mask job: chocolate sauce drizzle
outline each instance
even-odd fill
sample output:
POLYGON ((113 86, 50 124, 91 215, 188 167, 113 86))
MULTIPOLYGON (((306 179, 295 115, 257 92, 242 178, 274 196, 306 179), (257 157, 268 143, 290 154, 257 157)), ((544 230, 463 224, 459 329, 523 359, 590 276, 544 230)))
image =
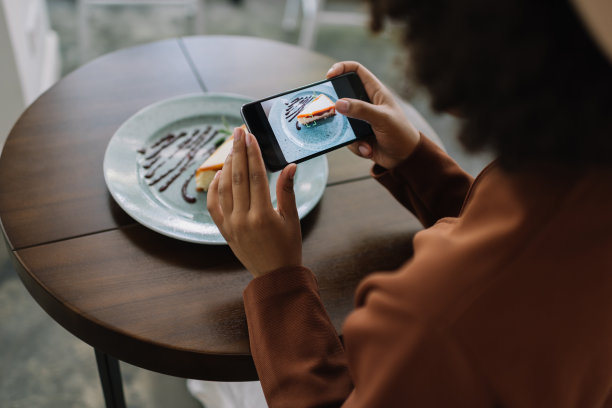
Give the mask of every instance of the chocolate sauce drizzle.
MULTIPOLYGON (((204 160, 210 156, 215 150, 214 144, 207 146, 218 134, 218 130, 214 130, 210 125, 203 130, 196 129, 189 135, 184 131, 176 135, 172 132, 156 141, 151 145, 142 148, 136 151, 145 156, 141 162, 142 168, 149 171, 143 177, 149 180, 147 184, 152 187, 163 181, 158 191, 163 192, 189 168, 195 164, 195 159, 204 160), (169 163, 172 158, 178 158, 173 164, 169 163)), ((181 189, 182 198, 188 203, 196 203, 196 198, 187 194, 187 186, 195 175, 195 171, 185 181, 181 189)))
MULTIPOLYGON (((289 102, 285 103, 287 106, 284 113, 286 119, 289 123, 296 118, 308 103, 315 99, 316 96, 310 95, 295 98, 289 102)), ((296 120, 296 129, 299 131, 301 128, 299 121, 296 120)))
POLYGON ((195 172, 193 172, 186 180, 183 185, 181 189, 182 196, 185 201, 191 204, 192 204, 196 202, 196 198, 188 195, 187 190, 188 185, 191 180, 195 177, 195 172))

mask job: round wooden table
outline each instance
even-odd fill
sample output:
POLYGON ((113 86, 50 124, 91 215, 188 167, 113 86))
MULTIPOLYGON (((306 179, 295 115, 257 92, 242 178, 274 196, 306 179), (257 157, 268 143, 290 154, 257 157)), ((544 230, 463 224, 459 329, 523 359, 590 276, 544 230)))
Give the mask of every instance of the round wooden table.
MULTIPOLYGON (((187 93, 217 91, 259 98, 322 79, 334 60, 288 44, 254 38, 213 36, 174 39, 123 50, 101 57, 69 74, 30 106, 13 127, 0 158, 0 219, 20 277, 33 297, 49 315, 74 335, 95 348, 108 406, 124 405, 116 358, 144 368, 179 377, 224 381, 254 380, 258 377, 250 354, 242 293, 251 278, 227 247, 192 244, 165 237, 133 221, 112 199, 103 180, 102 163, 107 144, 120 125, 138 110, 157 101, 187 93)), ((304 261, 318 277, 322 299, 339 334, 345 318, 352 308, 354 288, 369 271, 396 267, 409 256, 411 237, 421 226, 377 183, 368 177, 370 163, 342 149, 328 155, 330 167, 328 186, 320 203, 303 221, 304 261)), ((403 105, 416 126, 435 139, 435 134, 409 104, 403 105)))

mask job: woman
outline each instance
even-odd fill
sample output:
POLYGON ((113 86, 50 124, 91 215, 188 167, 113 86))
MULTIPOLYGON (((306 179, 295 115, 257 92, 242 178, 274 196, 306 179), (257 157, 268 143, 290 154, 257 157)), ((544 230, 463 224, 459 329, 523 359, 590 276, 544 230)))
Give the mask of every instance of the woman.
POLYGON ((343 325, 344 343, 339 341, 320 300, 314 275, 302 264, 300 228, 292 187, 295 164, 284 168, 277 183, 278 212, 270 203, 263 164, 254 137, 236 129, 233 152, 211 185, 207 207, 235 254, 255 277, 244 293, 251 348, 267 401, 271 407, 405 407, 409 406, 470 407, 612 407, 612 67, 588 36, 570 5, 563 1, 497 0, 393 0, 372 3, 376 29, 386 15, 407 23, 406 37, 416 78, 430 91, 435 109, 455 112, 464 119, 459 138, 468 149, 492 149, 499 158, 474 180, 406 120, 387 89, 365 67, 351 61, 333 65, 328 77, 355 70, 363 81, 373 104, 344 99, 337 102, 337 112, 370 122, 377 140, 350 146, 356 154, 374 161, 372 174, 427 227, 414 237, 414 256, 394 272, 374 273, 361 282, 356 295, 356 308, 343 325))

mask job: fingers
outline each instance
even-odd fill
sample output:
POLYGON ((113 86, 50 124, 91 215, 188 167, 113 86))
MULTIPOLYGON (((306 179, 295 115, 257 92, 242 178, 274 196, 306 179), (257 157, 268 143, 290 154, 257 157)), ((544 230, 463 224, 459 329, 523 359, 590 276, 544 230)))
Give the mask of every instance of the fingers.
MULTIPOLYGON (((250 204, 250 194, 248 177, 249 173, 244 130, 240 128, 236 128, 233 134, 234 138, 231 156, 231 190, 233 198, 233 206, 232 211, 237 214, 244 213, 248 211, 250 204)), ((223 173, 226 172, 225 167, 223 173)))
POLYGON ((251 209, 272 209, 266 171, 259 147, 253 135, 245 133, 242 129, 238 128, 234 132, 234 140, 232 150, 228 156, 220 174, 215 177, 209 191, 214 187, 211 206, 216 206, 220 208, 223 217, 228 218, 233 214, 238 215, 247 213, 251 209))
POLYGON ((369 70, 359 63, 354 61, 342 61, 334 64, 326 74, 327 78, 329 78, 349 72, 355 72, 360 78, 368 95, 373 103, 377 93, 384 89, 384 85, 380 82, 376 76, 369 71, 369 70))
POLYGON ((207 208, 215 224, 221 229, 223 222, 223 214, 219 202, 219 193, 218 189, 219 185, 219 181, 221 172, 218 171, 215 176, 209 187, 207 195, 207 208))
POLYGON ((336 101, 335 107, 337 112, 344 115, 354 118, 366 121, 375 128, 383 128, 385 124, 389 122, 386 112, 384 107, 356 99, 343 98, 336 101))
POLYGON ((248 162, 250 197, 251 200, 250 209, 272 209, 272 205, 271 201, 266 171, 262 156, 257 142, 255 138, 252 134, 246 134, 246 146, 248 162))
POLYGON ((218 177, 218 185, 219 205, 225 218, 230 216, 233 209, 232 182, 232 158, 233 152, 230 152, 218 177))
POLYGON ((373 156, 373 151, 372 146, 368 143, 363 141, 359 141, 353 143, 348 146, 349 150, 355 154, 361 157, 371 159, 373 156))
POLYGON ((278 206, 278 210, 281 216, 286 219, 289 218, 299 219, 298 214, 293 186, 294 186, 294 178, 297 167, 296 163, 293 163, 286 166, 282 171, 277 181, 276 190, 278 206))

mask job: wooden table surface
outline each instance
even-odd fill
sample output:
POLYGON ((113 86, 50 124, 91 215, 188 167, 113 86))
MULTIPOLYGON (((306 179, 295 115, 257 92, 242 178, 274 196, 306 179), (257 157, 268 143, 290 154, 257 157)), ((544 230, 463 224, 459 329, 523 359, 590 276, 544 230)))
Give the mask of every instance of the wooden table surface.
MULTIPOLYGON (((146 105, 177 95, 210 91, 234 93, 259 98, 322 79, 334 60, 287 44, 254 38, 210 36, 168 40, 123 50, 101 57, 69 74, 30 106, 12 129, 0 158, 0 218, 21 279, 36 301, 60 324, 87 343, 119 359, 144 368, 176 376, 210 380, 242 381, 258 378, 250 355, 242 292, 251 278, 227 247, 192 244, 165 237, 135 222, 114 202, 105 185, 102 168, 105 149, 112 135, 124 121, 146 105)), ((361 278, 371 271, 396 267, 409 256, 411 238, 421 225, 368 175, 370 163, 342 149, 328 155, 330 170, 328 186, 320 203, 303 221, 304 261, 318 277, 322 299, 339 334, 345 318, 352 308, 354 290, 361 278)), ((434 132, 407 103, 404 108, 417 127, 436 140, 434 132)))

